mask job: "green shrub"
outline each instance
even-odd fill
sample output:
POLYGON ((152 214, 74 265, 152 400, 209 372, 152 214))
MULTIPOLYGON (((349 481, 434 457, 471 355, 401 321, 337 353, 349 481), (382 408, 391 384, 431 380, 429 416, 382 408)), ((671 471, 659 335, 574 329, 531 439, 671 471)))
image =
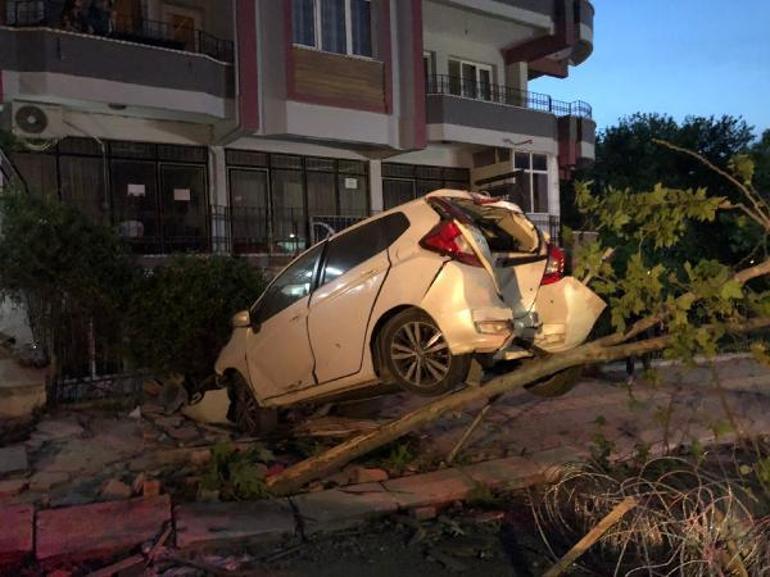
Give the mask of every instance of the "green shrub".
POLYGON ((111 324, 119 324, 120 311, 125 308, 137 270, 130 255, 116 234, 108 227, 94 223, 74 207, 53 199, 36 198, 21 192, 6 189, 0 197, 0 297, 7 297, 26 306, 34 338, 51 354, 55 330, 73 316, 98 319, 111 324))
POLYGON ((233 314, 250 306, 262 292, 265 284, 262 275, 241 258, 220 256, 205 257, 197 256, 175 256, 167 263, 145 274, 135 286, 127 313, 126 335, 130 353, 137 365, 165 374, 176 373, 185 375, 194 380, 199 380, 213 373, 213 365, 220 350, 226 343, 231 332, 230 320, 233 314))

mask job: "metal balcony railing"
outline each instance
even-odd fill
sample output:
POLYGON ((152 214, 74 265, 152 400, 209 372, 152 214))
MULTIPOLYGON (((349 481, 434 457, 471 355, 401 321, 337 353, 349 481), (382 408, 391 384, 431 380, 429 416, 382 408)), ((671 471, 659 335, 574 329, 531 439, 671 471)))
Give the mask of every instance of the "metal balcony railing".
POLYGON ((69 24, 65 27, 64 3, 56 0, 7 0, 5 14, 0 14, 0 24, 16 27, 45 27, 66 29, 72 31, 145 45, 168 48, 207 55, 215 59, 232 63, 234 58, 233 42, 219 38, 199 29, 176 27, 169 23, 123 16, 110 17, 96 23, 90 16, 86 8, 81 18, 69 18, 69 24))
POLYGON ((477 100, 547 112, 559 116, 576 116, 590 119, 592 115, 592 108, 588 103, 581 101, 567 102, 552 99, 550 95, 529 91, 525 91, 500 85, 446 75, 431 75, 426 78, 426 95, 432 94, 457 96, 477 100))

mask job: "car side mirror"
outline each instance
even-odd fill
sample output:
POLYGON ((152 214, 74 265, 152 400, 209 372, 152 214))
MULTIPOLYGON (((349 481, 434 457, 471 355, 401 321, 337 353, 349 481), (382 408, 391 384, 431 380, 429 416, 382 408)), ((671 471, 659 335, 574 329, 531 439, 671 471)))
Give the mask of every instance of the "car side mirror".
POLYGON ((256 306, 248 311, 249 321, 249 325, 254 333, 258 333, 261 327, 261 323, 259 319, 259 310, 256 306))

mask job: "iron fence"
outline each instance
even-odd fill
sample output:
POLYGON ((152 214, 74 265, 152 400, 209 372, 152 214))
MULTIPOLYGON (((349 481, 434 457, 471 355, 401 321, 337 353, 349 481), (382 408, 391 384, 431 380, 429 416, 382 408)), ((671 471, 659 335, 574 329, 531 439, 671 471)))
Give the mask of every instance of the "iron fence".
MULTIPOLYGON (((234 46, 232 41, 219 38, 202 30, 191 28, 180 28, 169 23, 121 15, 109 19, 105 30, 97 30, 89 24, 89 19, 87 11, 82 21, 82 30, 78 29, 74 31, 145 45, 162 47, 208 55, 215 59, 231 63, 234 59, 234 46)), ((62 27, 62 18, 65 2, 61 0, 8 0, 4 16, 5 24, 15 27, 48 27, 57 28, 62 27)))
POLYGON ((548 234, 553 242, 559 244, 561 240, 560 229, 560 217, 556 215, 541 213, 527 213, 528 218, 543 232, 548 234))
POLYGON ((461 96, 467 98, 552 113, 557 116, 575 116, 587 118, 592 118, 592 108, 588 103, 581 101, 569 102, 552 99, 550 95, 529 91, 525 91, 501 85, 447 75, 431 75, 426 78, 426 94, 461 96))

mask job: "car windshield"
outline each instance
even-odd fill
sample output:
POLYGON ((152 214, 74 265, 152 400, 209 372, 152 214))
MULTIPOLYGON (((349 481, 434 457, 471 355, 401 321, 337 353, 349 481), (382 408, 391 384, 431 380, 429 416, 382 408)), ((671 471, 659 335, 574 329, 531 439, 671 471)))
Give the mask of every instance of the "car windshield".
POLYGON ((492 252, 516 252, 531 253, 538 252, 540 248, 540 233, 533 223, 522 213, 503 206, 496 206, 492 204, 478 203, 471 199, 457 198, 446 199, 464 214, 481 232, 485 238, 492 252))

